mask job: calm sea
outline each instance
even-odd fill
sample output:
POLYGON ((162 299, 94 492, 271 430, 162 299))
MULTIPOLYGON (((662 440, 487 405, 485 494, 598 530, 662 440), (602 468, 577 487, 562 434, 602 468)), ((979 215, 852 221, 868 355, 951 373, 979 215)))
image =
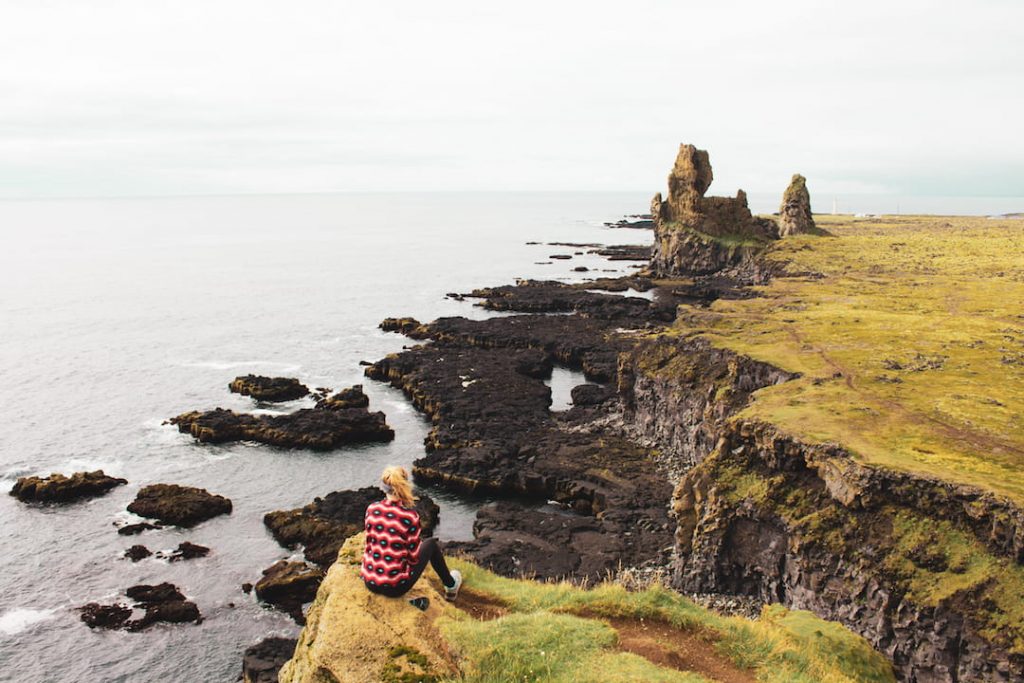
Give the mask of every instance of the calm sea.
MULTIPOLYGON (((100 469, 131 482, 103 498, 63 507, 35 509, 0 494, 0 677, 18 681, 235 681, 244 648, 268 635, 294 635, 298 628, 285 616, 261 607, 238 587, 259 578, 262 569, 290 554, 275 543, 261 524, 264 512, 303 505, 319 494, 372 484, 385 463, 409 464, 422 454, 427 425, 397 391, 363 379, 359 360, 374 360, 400 349, 405 339, 381 333, 376 326, 386 316, 409 315, 428 320, 443 315, 485 316, 482 310, 443 295, 528 277, 579 279, 578 264, 625 274, 631 267, 586 255, 546 264, 549 254, 573 252, 563 247, 531 246, 526 241, 633 243, 650 241, 647 231, 605 229, 602 222, 647 210, 647 194, 532 194, 370 194, 0 202, 0 487, 7 491, 18 476, 100 469), (374 410, 383 410, 398 434, 395 442, 317 454, 251 445, 199 446, 162 421, 188 409, 251 407, 225 387, 234 376, 249 373, 298 377, 309 386, 341 387, 364 382, 374 410), (171 581, 197 602, 206 619, 201 626, 159 626, 138 634, 89 631, 72 608, 90 601, 114 601, 131 584, 171 581), (128 538, 117 535, 114 524, 132 518, 124 509, 140 486, 158 482, 200 486, 233 499, 234 512, 187 531, 167 529, 128 538), (213 548, 209 558, 172 564, 153 558, 134 564, 120 556, 133 542, 166 551, 185 539, 213 548)), ((442 504, 441 538, 468 538, 475 504, 428 491, 442 504)), ((1022 209, 992 203, 931 209, 969 214, 1022 209)), ((553 381, 558 405, 579 376, 561 372, 553 381)), ((755 211, 770 211, 777 200, 753 198, 755 211)), ((856 210, 891 212, 894 207, 867 202, 856 210)), ((904 201, 905 212, 930 209, 904 201)))

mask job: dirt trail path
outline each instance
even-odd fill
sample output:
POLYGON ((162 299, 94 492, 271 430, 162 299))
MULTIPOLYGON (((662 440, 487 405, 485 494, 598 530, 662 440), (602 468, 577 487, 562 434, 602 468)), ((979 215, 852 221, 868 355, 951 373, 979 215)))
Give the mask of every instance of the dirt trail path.
MULTIPOLYGON (((685 672, 699 673, 709 679, 723 683, 757 683, 753 672, 739 668, 731 661, 714 650, 714 635, 703 631, 679 629, 666 623, 654 620, 618 618, 609 618, 594 614, 579 614, 583 618, 603 620, 618 632, 617 649, 637 655, 659 666, 685 672)), ((500 618, 510 612, 500 601, 483 594, 464 589, 453 604, 458 608, 476 619, 485 621, 500 618)))

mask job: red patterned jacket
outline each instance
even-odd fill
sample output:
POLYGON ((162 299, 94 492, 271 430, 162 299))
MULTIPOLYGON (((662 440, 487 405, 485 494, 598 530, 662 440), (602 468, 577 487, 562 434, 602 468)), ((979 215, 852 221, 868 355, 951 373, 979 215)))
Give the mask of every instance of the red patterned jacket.
POLYGON ((421 531, 419 515, 415 510, 405 508, 401 504, 386 499, 372 504, 367 508, 365 518, 366 542, 360 574, 365 583, 373 586, 396 587, 410 578, 411 570, 419 558, 421 531))

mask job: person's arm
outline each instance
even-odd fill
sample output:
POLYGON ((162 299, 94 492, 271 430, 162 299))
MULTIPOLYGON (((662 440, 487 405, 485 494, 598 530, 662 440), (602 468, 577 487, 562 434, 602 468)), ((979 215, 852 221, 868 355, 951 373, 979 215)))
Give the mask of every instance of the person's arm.
POLYGON ((411 511, 412 519, 412 524, 407 530, 407 561, 410 566, 414 566, 418 563, 419 559, 421 540, 421 528, 419 516, 415 511, 411 511))

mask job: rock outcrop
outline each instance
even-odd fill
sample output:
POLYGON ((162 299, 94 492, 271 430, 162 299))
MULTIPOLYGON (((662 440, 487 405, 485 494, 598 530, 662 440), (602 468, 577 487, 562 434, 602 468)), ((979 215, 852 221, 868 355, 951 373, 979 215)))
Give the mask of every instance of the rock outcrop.
POLYGON ((123 604, 103 605, 96 603, 90 603, 78 608, 81 620, 91 628, 120 629, 131 631, 141 631, 156 623, 201 623, 202 617, 197 606, 186 598, 173 584, 164 583, 156 585, 139 585, 128 588, 125 593, 135 606, 145 610, 144 615, 137 619, 131 619, 133 609, 123 604))
POLYGON ((652 200, 651 211, 655 225, 655 238, 651 261, 652 272, 661 276, 681 276, 704 275, 739 266, 750 259, 764 244, 779 237, 774 222, 753 216, 748 207, 746 195, 741 189, 735 198, 704 196, 714 179, 708 153, 689 144, 682 144, 668 179, 669 191, 665 200, 659 192, 652 200))
POLYGON ((125 479, 107 476, 101 469, 91 472, 76 472, 69 477, 58 473, 54 473, 44 478, 34 476, 19 478, 9 493, 24 502, 49 503, 65 503, 86 498, 90 498, 104 495, 114 488, 127 483, 125 479))
POLYGON ((321 569, 299 562, 281 560, 263 571, 262 578, 255 584, 256 598, 288 614, 300 625, 306 623, 302 609, 303 605, 313 600, 325 573, 321 569))
POLYGON ((251 397, 259 402, 284 402, 302 398, 310 393, 308 388, 296 379, 292 378, 259 376, 252 374, 235 378, 228 386, 231 392, 251 397))
POLYGON ((354 443, 385 442, 394 440, 394 431, 386 424, 384 412, 371 413, 364 408, 354 409, 336 409, 328 404, 320 408, 304 409, 285 415, 250 415, 219 408, 210 411, 185 413, 169 420, 183 433, 189 434, 202 443, 224 443, 238 441, 252 441, 282 448, 307 448, 313 450, 329 450, 354 443))
POLYGON ((279 670, 280 683, 319 683, 323 681, 336 681, 340 683, 378 683, 382 681, 432 681, 456 674, 458 670, 434 623, 442 615, 453 615, 456 611, 439 592, 439 582, 426 574, 407 595, 405 599, 391 599, 368 592, 357 574, 365 539, 361 534, 353 537, 345 544, 321 585, 294 650, 294 656, 279 670), (408 599, 425 597, 430 603, 423 612, 409 604, 408 599))
POLYGON ((779 233, 781 237, 803 234, 820 234, 819 230, 815 224, 811 210, 810 196, 806 186, 806 180, 801 174, 795 174, 792 179, 784 194, 779 215, 779 233))
POLYGON ((293 639, 277 637, 269 637, 246 649, 243 657, 242 676, 243 683, 278 683, 278 674, 280 669, 294 654, 297 640, 293 639))
MULTIPOLYGON (((366 508, 372 503, 383 499, 385 494, 379 487, 365 487, 360 489, 337 491, 316 499, 302 508, 267 513, 264 517, 264 524, 283 547, 293 549, 299 545, 303 545, 305 558, 326 570, 334 561, 340 548, 349 537, 362 531, 366 508)), ((423 536, 431 536, 438 520, 439 508, 429 496, 422 495, 416 505, 420 517, 423 536)))
POLYGON ((230 514, 232 510, 232 502, 225 497, 209 493, 204 489, 168 484, 155 484, 141 488, 134 501, 128 505, 127 510, 140 516, 159 520, 161 522, 182 527, 190 527, 222 514, 230 514))
POLYGON ((477 295, 509 307, 578 307, 592 312, 599 301, 600 316, 532 314, 478 321, 445 317, 427 325, 411 322, 406 327, 433 341, 388 357, 367 368, 366 375, 401 388, 434 424, 427 438, 427 455, 413 463, 416 481, 434 483, 461 492, 524 496, 536 503, 492 514, 490 508, 481 511, 474 527, 475 540, 460 547, 497 572, 516 574, 526 571, 540 577, 598 578, 622 564, 633 566, 662 559, 671 542, 665 510, 671 488, 649 452, 598 420, 603 405, 615 402, 597 385, 576 393, 593 404, 557 414, 551 413, 551 391, 541 380, 555 361, 581 369, 588 378, 600 382, 616 378, 618 355, 636 343, 615 334, 619 330, 645 326, 655 319, 652 302, 584 292, 547 283, 523 283, 520 288, 481 290, 477 295), (543 556, 553 552, 552 535, 569 545, 560 562, 543 556), (541 506, 550 499, 558 502, 564 509, 541 506), (627 300, 619 309, 603 299, 627 300), (510 558, 517 552, 526 559, 517 566, 510 558))

